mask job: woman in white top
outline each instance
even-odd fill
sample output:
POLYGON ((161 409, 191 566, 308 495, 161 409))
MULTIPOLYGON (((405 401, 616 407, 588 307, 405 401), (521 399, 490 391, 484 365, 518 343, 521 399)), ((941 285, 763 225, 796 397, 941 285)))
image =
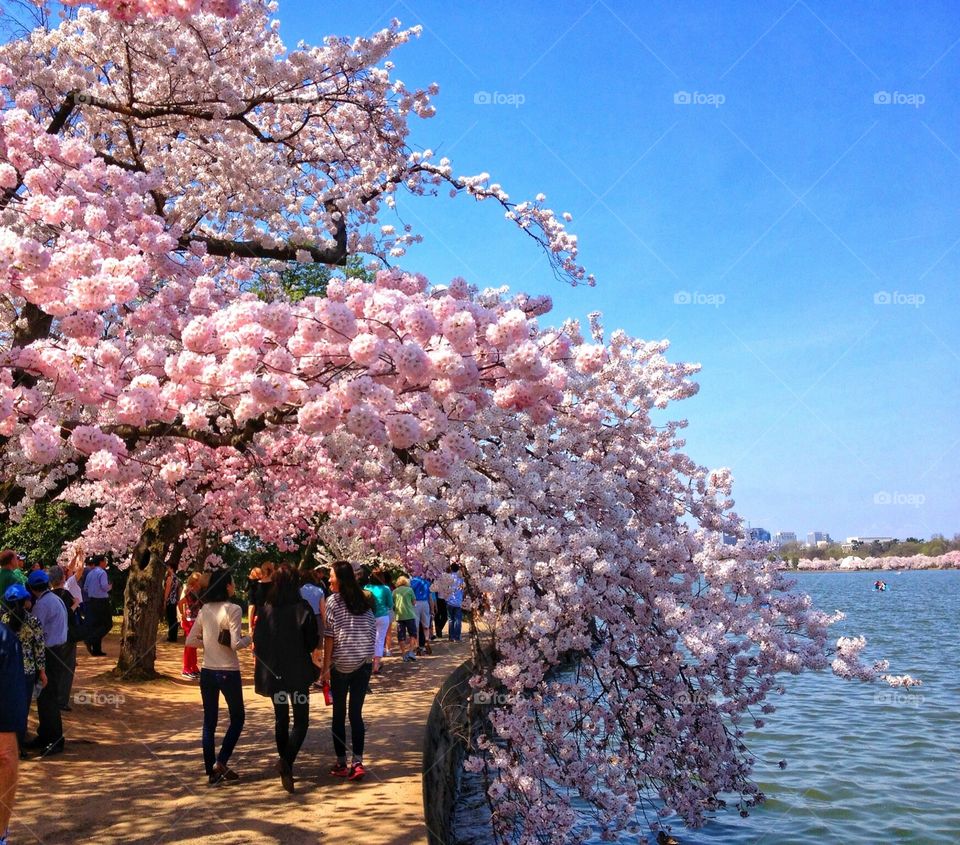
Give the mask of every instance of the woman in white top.
POLYGON ((200 688, 203 705, 202 745, 205 768, 211 785, 238 779, 238 775, 227 764, 241 733, 245 719, 241 677, 237 650, 248 647, 251 641, 250 637, 241 635, 242 609, 230 600, 235 592, 230 570, 222 569, 211 574, 209 584, 202 597, 203 605, 187 637, 186 646, 203 647, 203 658, 200 676, 200 688), (226 701, 229 714, 229 722, 219 753, 215 750, 215 733, 219 712, 219 700, 221 691, 226 701))

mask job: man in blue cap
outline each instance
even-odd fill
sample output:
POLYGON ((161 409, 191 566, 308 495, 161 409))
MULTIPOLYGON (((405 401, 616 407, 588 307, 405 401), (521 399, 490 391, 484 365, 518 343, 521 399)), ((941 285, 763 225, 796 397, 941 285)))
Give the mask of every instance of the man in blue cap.
POLYGON ((0 689, 3 693, 0 697, 0 845, 5 845, 16 790, 19 760, 18 736, 26 727, 26 697, 25 690, 26 680, 23 663, 22 649, 17 634, 0 622, 0 689))
POLYGON ((27 585, 34 597, 32 612, 40 623, 44 634, 47 683, 38 696, 37 705, 39 723, 37 737, 28 747, 40 748, 44 757, 62 752, 64 747, 63 727, 59 701, 59 687, 65 682, 66 658, 64 651, 67 641, 68 628, 67 609, 62 600, 50 590, 47 572, 40 569, 29 573, 27 585))

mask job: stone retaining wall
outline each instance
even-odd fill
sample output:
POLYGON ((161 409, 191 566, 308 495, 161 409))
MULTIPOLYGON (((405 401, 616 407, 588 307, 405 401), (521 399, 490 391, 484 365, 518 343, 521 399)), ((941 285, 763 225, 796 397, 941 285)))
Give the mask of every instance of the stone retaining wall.
POLYGON ((467 661, 455 670, 442 685, 436 696, 427 722, 423 752, 423 805, 429 845, 450 845, 454 840, 451 824, 460 775, 470 733, 470 705, 471 689, 468 682, 473 673, 473 661, 467 661))

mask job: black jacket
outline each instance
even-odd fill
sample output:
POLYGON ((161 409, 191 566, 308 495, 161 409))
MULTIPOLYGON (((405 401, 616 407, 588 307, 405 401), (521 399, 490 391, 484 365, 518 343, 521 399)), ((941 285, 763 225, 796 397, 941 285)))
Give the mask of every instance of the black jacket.
POLYGON ((278 692, 306 692, 315 679, 316 675, 311 655, 320 642, 316 618, 309 604, 303 599, 294 604, 276 606, 265 604, 254 630, 254 645, 256 661, 255 674, 255 692, 261 695, 272 696, 278 692))

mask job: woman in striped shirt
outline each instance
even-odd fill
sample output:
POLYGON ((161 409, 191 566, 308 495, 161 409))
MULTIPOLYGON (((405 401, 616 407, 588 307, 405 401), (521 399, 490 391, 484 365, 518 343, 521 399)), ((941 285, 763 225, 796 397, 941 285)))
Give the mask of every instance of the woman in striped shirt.
POLYGON ((331 595, 327 602, 324 637, 323 682, 330 685, 333 700, 332 731, 337 763, 331 770, 332 775, 359 781, 366 773, 362 760, 365 736, 362 708, 371 677, 376 635, 376 625, 373 610, 373 596, 359 586, 352 564, 340 560, 333 566, 330 577, 331 595), (348 707, 348 694, 353 757, 349 769, 346 763, 346 722, 348 707))

